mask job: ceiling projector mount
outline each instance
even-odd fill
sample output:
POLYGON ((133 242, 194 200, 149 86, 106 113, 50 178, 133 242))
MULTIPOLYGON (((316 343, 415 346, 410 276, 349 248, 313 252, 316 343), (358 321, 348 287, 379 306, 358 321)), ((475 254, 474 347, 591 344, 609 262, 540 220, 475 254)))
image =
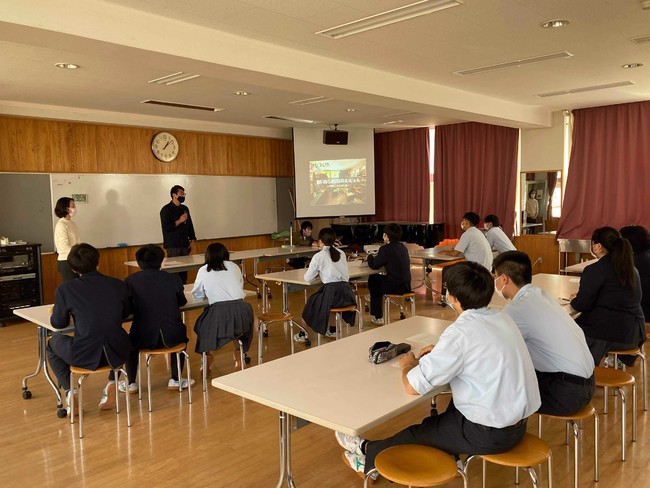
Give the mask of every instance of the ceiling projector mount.
POLYGON ((334 130, 323 130, 323 144, 330 145, 348 145, 348 131, 338 130, 338 124, 334 124, 334 130))

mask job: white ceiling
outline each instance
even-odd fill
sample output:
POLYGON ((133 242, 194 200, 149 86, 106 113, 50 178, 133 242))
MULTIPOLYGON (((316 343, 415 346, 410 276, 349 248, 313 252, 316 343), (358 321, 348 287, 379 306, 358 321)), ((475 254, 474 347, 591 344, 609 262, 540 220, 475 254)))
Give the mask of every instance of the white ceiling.
POLYGON ((230 123, 230 131, 277 134, 301 123, 263 119, 264 115, 278 115, 318 121, 320 126, 337 123, 344 127, 402 128, 472 120, 526 128, 549 126, 551 111, 650 99, 650 43, 638 46, 629 39, 650 34, 650 10, 642 10, 640 0, 463 0, 460 6, 337 40, 315 35, 317 31, 411 3, 416 0, 154 0, 13 0, 0 9, 0 113, 102 121, 106 122, 222 131, 230 123), (468 76, 456 75, 454 71, 558 52, 569 51, 574 57, 468 76), (541 99, 538 94, 631 80, 633 85, 541 99), (140 104, 146 98, 223 108, 222 112, 207 112, 140 104), (152 85, 147 81, 179 71, 201 75, 193 80, 169 86, 152 85), (562 29, 541 29, 540 23, 558 17, 572 22, 562 29), (55 69, 55 61, 81 64, 81 70, 55 69), (318 96, 332 100, 305 105, 290 102, 318 96), (621 65, 634 62, 646 65, 636 69, 621 69, 621 65), (234 96, 236 90, 250 91, 250 97, 234 96))

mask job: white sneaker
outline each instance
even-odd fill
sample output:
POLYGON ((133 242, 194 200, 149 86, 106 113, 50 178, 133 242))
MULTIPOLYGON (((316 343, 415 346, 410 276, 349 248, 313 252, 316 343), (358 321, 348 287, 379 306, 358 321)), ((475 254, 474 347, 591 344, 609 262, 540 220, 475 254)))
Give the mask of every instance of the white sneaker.
MULTIPOLYGON (((360 476, 365 477, 365 462, 366 456, 362 454, 353 453, 348 451, 344 451, 343 456, 344 462, 352 468, 356 472, 360 474, 360 476)), ((370 476, 371 480, 376 480, 378 476, 377 471, 370 476)))
POLYGON ((336 331, 332 331, 328 329, 324 335, 328 338, 337 338, 337 334, 336 331))
POLYGON ((77 394, 76 390, 70 389, 66 394, 66 407, 67 415, 70 416, 71 410, 71 405, 74 400, 74 412, 75 416, 79 416, 79 408, 77 394))
POLYGON ((363 455, 361 449, 361 445, 363 441, 362 437, 349 435, 338 431, 336 431, 335 434, 336 439, 340 446, 345 450, 351 453, 359 454, 363 455))
POLYGON ((384 319, 382 318, 375 318, 374 316, 372 317, 371 318, 371 323, 377 325, 384 325, 384 319))
POLYGON ((299 333, 294 334, 294 336, 293 337, 295 342, 300 343, 306 343, 308 339, 308 336, 299 332, 299 333))
MULTIPOLYGON (((138 392, 138 384, 134 382, 130 382, 129 385, 128 389, 129 393, 133 394, 138 392)), ((125 381, 120 381, 118 385, 118 390, 123 393, 125 392, 125 381)))
POLYGON ((109 382, 105 387, 103 391, 101 399, 99 403, 99 410, 111 410, 116 407, 115 388, 114 382, 109 382))
MULTIPOLYGON (((178 390, 179 388, 179 381, 173 379, 173 378, 168 381, 168 389, 171 390, 178 390)), ((181 381, 182 389, 187 389, 188 387, 188 383, 186 379, 182 379, 181 381)), ((192 378, 190 385, 194 386, 196 382, 192 378)))

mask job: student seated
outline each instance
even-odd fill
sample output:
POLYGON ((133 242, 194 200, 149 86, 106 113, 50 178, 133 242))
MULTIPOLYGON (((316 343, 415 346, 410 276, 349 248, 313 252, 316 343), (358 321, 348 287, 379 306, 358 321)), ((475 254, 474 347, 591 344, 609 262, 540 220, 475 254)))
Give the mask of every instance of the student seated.
MULTIPOLYGON (((310 296, 303 310, 302 317, 305 324, 318 333, 332 338, 336 338, 336 326, 327 327, 330 321, 330 309, 354 305, 356 301, 349 283, 349 269, 344 253, 334 246, 336 235, 334 230, 330 228, 323 228, 319 234, 319 247, 323 248, 316 254, 312 258, 304 277, 307 282, 319 277, 323 283, 322 287, 310 296)), ((309 337, 301 331, 294 335, 294 341, 301 343, 305 343, 309 337)), ((354 312, 343 312, 343 320, 349 324, 354 324, 354 312)))
MULTIPOLYGON (((307 220, 302 222, 299 231, 295 232, 293 238, 293 246, 309 246, 316 245, 316 241, 312 237, 313 224, 307 220)), ((292 258, 287 261, 289 265, 296 269, 305 268, 309 258, 305 257, 299 257, 295 258, 292 258)))
POLYGON ((385 245, 381 246, 377 254, 368 256, 367 261, 370 268, 375 270, 385 267, 385 274, 373 274, 368 277, 368 287, 370 294, 370 304, 371 322, 383 326, 383 294, 402 294, 411 292, 410 256, 407 249, 400 241, 402 230, 401 226, 394 223, 385 225, 383 237, 385 245))
MULTIPOLYGON (((136 259, 141 270, 127 277, 125 281, 128 288, 133 315, 133 320, 129 335, 133 348, 127 363, 127 372, 130 381, 129 392, 137 392, 138 386, 135 380, 138 369, 139 349, 150 349, 169 348, 188 341, 185 325, 182 320, 179 308, 187 303, 182 281, 178 274, 165 272, 160 270, 165 254, 160 246, 149 244, 136 251, 136 259)), ((171 377, 168 383, 168 389, 179 390, 179 374, 175 352, 171 357, 171 377)), ((180 354, 181 371, 184 364, 185 356, 180 354)), ((182 388, 188 388, 187 379, 182 379, 182 388)), ((118 386, 121 391, 126 390, 123 380, 118 386)))
POLYGON ((562 416, 574 414, 586 406, 593 397, 595 386, 593 374, 594 368, 594 361, 587 345, 583 331, 562 307, 558 302, 556 297, 552 297, 542 290, 531 285, 532 279, 532 265, 528 255, 518 251, 508 251, 497 256, 494 261, 495 290, 497 294, 512 301, 503 310, 512 318, 522 334, 536 371, 542 404, 538 412, 562 416))
POLYGON ((353 470, 366 473, 374 468, 374 460, 378 453, 391 446, 405 444, 417 444, 435 447, 453 455, 491 454, 505 452, 519 443, 526 431, 526 418, 538 410, 540 399, 535 371, 523 339, 512 319, 505 313, 488 307, 494 291, 494 281, 489 271, 477 263, 465 262, 452 266, 447 274, 448 302, 459 314, 458 319, 444 331, 436 344, 421 349, 418 360, 411 351, 400 358, 403 385, 408 394, 423 395, 440 386, 449 384, 454 398, 444 413, 426 418, 421 424, 411 426, 384 440, 372 441, 337 432, 336 439, 345 450, 344 455, 353 470))
POLYGON ((620 230, 621 236, 629 241, 633 251, 635 266, 639 273, 642 292, 641 306, 643 311, 646 322, 650 322, 650 233, 644 226, 627 226, 620 230))
MULTIPOLYGON (((71 268, 80 278, 63 282, 56 290, 55 301, 50 322, 54 328, 61 329, 68 327, 74 317, 74 337, 58 333, 52 336, 47 345, 48 359, 60 386, 65 390, 68 412, 73 398, 70 383, 70 366, 94 370, 107 364, 114 368, 123 365, 127 359, 131 346, 127 332, 122 327, 122 322, 129 314, 128 290, 124 282, 118 279, 105 276, 97 271, 99 263, 99 252, 92 245, 81 243, 72 247, 67 259, 71 268)), ((99 405, 100 409, 115 408, 114 378, 111 371, 108 384, 104 389, 103 395, 99 405)))
MULTIPOLYGON (((210 351, 219 349, 229 342, 240 340, 245 354, 250 347, 253 330, 254 316, 252 306, 244 301, 243 278, 240 268, 234 263, 229 260, 229 252, 222 243, 211 243, 206 250, 205 257, 206 264, 199 269, 197 275, 192 292, 193 297, 197 300, 202 300, 207 297, 209 304, 196 321, 194 329, 197 335, 197 341, 195 351, 199 353, 207 352, 207 372, 209 374, 213 358, 210 351)), ((241 367, 237 344, 235 344, 234 362, 236 370, 241 367)), ((250 362, 249 357, 245 356, 246 364, 250 362)))
POLYGON ((492 249, 500 253, 508 251, 515 251, 516 249, 512 242, 503 231, 500 225, 498 217, 494 214, 490 214, 484 218, 484 227, 487 231, 485 235, 491 248, 492 249))

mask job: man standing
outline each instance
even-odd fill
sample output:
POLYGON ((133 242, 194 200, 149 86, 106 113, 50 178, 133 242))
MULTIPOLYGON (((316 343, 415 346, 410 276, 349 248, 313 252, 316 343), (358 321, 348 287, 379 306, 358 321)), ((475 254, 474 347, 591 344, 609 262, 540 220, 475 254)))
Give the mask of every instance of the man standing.
MULTIPOLYGON (((188 208, 183 204, 185 200, 185 189, 179 185, 175 185, 170 189, 171 202, 163 206, 160 212, 160 216, 163 236, 163 247, 166 249, 168 257, 181 256, 189 255, 191 251, 191 241, 196 240, 193 224, 188 208)), ((187 281, 187 272, 178 273, 184 285, 187 281)))
POLYGON ((497 293, 513 301, 504 308, 504 312, 512 318, 521 332, 530 354, 537 376, 542 404, 538 412, 563 416, 576 413, 588 404, 594 393, 594 361, 582 330, 561 306, 556 299, 537 287, 532 286, 532 268, 529 256, 521 251, 508 251, 497 256, 494 261, 495 288, 497 293))

